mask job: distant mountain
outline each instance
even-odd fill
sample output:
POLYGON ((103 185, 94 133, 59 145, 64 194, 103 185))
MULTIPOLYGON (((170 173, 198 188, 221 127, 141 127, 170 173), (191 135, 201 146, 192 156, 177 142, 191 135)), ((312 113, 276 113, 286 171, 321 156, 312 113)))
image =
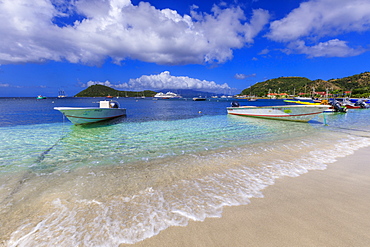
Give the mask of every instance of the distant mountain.
POLYGON ((303 77, 283 77, 272 79, 262 82, 257 83, 246 89, 241 92, 241 95, 255 95, 260 97, 265 96, 269 93, 286 93, 290 95, 302 93, 307 93, 309 94, 314 91, 317 92, 326 92, 327 89, 330 94, 338 94, 340 95, 347 91, 352 91, 352 97, 370 97, 370 72, 365 72, 360 74, 338 79, 331 79, 327 81, 319 79, 311 81, 307 78, 303 77))

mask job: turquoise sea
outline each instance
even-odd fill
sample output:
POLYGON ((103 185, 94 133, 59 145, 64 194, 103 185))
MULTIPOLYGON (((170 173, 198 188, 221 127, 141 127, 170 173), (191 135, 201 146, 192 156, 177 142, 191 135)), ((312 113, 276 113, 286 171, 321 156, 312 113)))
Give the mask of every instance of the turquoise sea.
MULTIPOLYGON (((346 113, 320 115, 306 123, 258 119, 227 115, 226 108, 232 100, 211 99, 201 102, 183 99, 173 100, 163 100, 123 98, 117 99, 123 107, 127 108, 127 116, 110 122, 85 126, 74 126, 52 107, 61 106, 93 106, 100 98, 50 98, 38 101, 34 98, 0 98, 0 245, 9 246, 117 246, 122 243, 134 243, 153 236, 170 226, 186 226, 189 221, 202 221, 209 217, 221 217, 224 206, 235 206, 249 204, 250 198, 263 197, 263 189, 274 184, 276 180, 286 176, 296 177, 311 170, 324 169, 338 158, 351 154, 357 149, 370 145, 370 110, 350 110, 346 113)), ((240 105, 278 105, 284 102, 279 100, 259 100, 255 102, 242 101, 240 105)))

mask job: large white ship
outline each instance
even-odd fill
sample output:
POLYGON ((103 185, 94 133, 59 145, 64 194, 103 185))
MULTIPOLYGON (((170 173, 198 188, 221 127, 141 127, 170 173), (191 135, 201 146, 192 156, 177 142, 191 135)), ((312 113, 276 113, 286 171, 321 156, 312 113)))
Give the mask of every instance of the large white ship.
POLYGON ((166 99, 175 98, 181 98, 181 96, 177 94, 172 92, 168 92, 164 94, 165 93, 160 92, 158 93, 153 97, 156 98, 166 99))

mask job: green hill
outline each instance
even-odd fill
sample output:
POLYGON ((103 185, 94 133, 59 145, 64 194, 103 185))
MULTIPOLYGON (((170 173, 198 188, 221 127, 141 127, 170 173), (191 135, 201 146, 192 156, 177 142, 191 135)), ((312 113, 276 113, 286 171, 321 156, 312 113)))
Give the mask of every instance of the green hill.
POLYGON ((332 79, 328 82, 332 82, 343 90, 350 91, 351 89, 353 97, 369 97, 370 95, 370 72, 365 72, 363 73, 347 77, 340 79, 332 79))
POLYGON ((102 85, 93 85, 75 95, 74 97, 104 97, 108 96, 117 97, 139 97, 143 96, 148 97, 153 97, 156 93, 156 92, 148 90, 141 91, 137 92, 131 91, 121 91, 102 85))
POLYGON ((319 79, 313 81, 303 77, 283 77, 272 79, 262 82, 257 83, 246 89, 241 92, 241 95, 255 95, 260 97, 264 97, 269 93, 285 93, 289 95, 297 95, 300 93, 307 93, 308 96, 312 91, 319 92, 326 92, 327 89, 329 93, 336 94, 342 94, 347 91, 352 91, 352 97, 370 97, 370 72, 366 72, 360 74, 347 77, 339 79, 331 79, 327 81, 319 79))

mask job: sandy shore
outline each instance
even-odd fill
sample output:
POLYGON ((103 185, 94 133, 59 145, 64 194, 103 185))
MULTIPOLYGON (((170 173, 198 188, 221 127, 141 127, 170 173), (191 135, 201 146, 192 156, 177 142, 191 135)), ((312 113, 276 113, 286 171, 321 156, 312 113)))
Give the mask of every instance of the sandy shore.
POLYGON ((340 159, 323 171, 313 171, 296 178, 285 177, 277 180, 275 185, 269 187, 263 191, 265 197, 252 199, 250 204, 246 206, 231 207, 225 208, 222 218, 207 219, 203 222, 190 222, 187 227, 172 227, 151 238, 133 245, 121 245, 125 246, 153 246, 200 247, 231 246, 235 247, 242 246, 336 246, 370 246, 370 148, 364 148, 357 151, 352 155, 340 159))

